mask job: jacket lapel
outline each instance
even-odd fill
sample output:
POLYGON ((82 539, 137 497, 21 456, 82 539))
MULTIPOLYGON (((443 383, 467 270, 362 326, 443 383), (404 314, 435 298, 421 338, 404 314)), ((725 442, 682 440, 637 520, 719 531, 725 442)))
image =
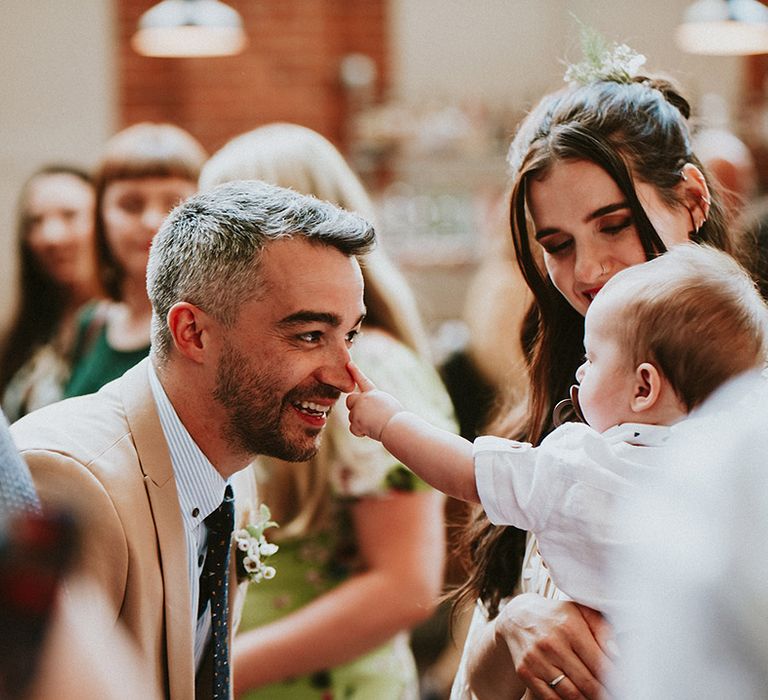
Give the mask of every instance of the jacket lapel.
POLYGON ((170 699, 185 700, 194 697, 194 654, 189 583, 185 533, 170 456, 157 412, 148 377, 148 360, 144 360, 126 373, 121 384, 122 396, 127 418, 139 458, 157 535, 161 571, 164 584, 165 631, 170 699))

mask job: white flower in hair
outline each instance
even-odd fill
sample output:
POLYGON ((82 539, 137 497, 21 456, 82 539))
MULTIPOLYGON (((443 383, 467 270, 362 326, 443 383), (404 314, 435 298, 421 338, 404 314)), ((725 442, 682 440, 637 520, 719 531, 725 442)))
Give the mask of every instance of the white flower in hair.
POLYGON ((640 69, 646 62, 646 57, 636 52, 625 44, 608 43, 604 37, 595 30, 582 25, 581 32, 581 42, 584 58, 581 62, 568 65, 563 81, 572 84, 584 85, 599 81, 612 81, 622 83, 629 83, 637 76, 640 69))

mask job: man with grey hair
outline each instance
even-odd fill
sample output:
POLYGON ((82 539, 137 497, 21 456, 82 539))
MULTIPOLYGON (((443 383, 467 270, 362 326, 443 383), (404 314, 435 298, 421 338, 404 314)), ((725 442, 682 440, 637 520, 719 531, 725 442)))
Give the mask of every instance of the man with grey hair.
POLYGON ((375 233, 365 220, 319 200, 260 182, 233 182, 191 198, 172 211, 153 242, 146 279, 153 310, 151 357, 93 395, 71 399, 30 414, 13 426, 14 439, 29 465, 43 503, 64 503, 76 509, 82 523, 85 543, 82 568, 102 582, 115 618, 126 623, 146 666, 170 699, 230 697, 229 643, 242 603, 237 557, 229 555, 231 528, 244 526, 253 496, 252 475, 245 467, 258 453, 294 461, 305 460, 316 452, 327 417, 341 393, 355 388, 348 371, 349 349, 364 317, 363 284, 358 259, 372 247, 375 233))

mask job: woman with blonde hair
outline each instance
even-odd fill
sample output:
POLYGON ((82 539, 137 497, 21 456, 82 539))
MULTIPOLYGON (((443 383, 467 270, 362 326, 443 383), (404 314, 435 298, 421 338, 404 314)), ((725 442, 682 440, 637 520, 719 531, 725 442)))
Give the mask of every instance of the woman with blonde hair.
MULTIPOLYGON (((341 401, 332 414, 320 453, 308 463, 294 464, 262 459, 255 465, 261 495, 281 526, 273 539, 281 548, 274 558, 277 578, 251 586, 233 656, 235 688, 240 697, 299 700, 303 698, 418 698, 418 682, 406 631, 430 616, 441 588, 444 552, 443 500, 373 441, 356 438, 349 433, 346 411, 341 401)), ((376 250, 364 262, 366 326, 352 350, 356 362, 414 410, 422 409, 443 425, 452 426, 450 402, 427 358, 426 337, 409 287, 381 250, 376 250)), ((361 184, 334 146, 320 135, 299 125, 270 124, 238 137, 213 156, 204 168, 199 182, 202 190, 232 179, 260 179, 322 198, 373 220, 373 207, 361 184)))
POLYGON ((122 130, 108 141, 96 170, 95 256, 99 281, 108 302, 92 305, 81 314, 71 376, 65 390, 65 396, 77 396, 95 391, 146 357, 149 351, 151 308, 146 289, 146 266, 151 243, 167 213, 196 190, 197 177, 206 157, 204 149, 189 133, 172 124, 140 123, 122 130))

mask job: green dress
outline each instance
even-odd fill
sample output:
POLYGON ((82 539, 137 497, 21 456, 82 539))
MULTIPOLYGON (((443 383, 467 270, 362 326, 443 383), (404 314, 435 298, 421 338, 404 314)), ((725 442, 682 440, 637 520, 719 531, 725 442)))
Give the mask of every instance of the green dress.
POLYGON ((101 312, 104 307, 100 304, 93 304, 84 309, 79 319, 74 351, 74 362, 69 379, 64 389, 65 398, 97 392, 102 386, 115 379, 147 357, 150 349, 150 345, 134 350, 126 351, 114 349, 108 342, 106 328, 101 312))
MULTIPOLYGON (((250 585, 239 630, 248 630, 277 620, 300 608, 339 584, 360 570, 349 508, 361 497, 384 497, 390 492, 422 490, 430 488, 387 453, 378 442, 353 436, 348 429, 348 416, 344 403, 340 401, 331 413, 326 440, 332 441, 334 456, 330 478, 333 497, 331 525, 327 530, 289 541, 281 540, 279 550, 269 561, 278 571, 274 579, 250 585)), ((248 700, 402 700, 418 698, 418 680, 407 632, 402 632, 383 645, 348 663, 306 676, 270 685, 243 695, 248 700)), ((355 361, 377 386, 397 396, 405 406, 442 427, 455 429, 450 401, 435 371, 403 345, 378 332, 370 332, 361 336, 352 351, 355 361)), ((401 535, 407 537, 407 528, 402 528, 401 535)))

